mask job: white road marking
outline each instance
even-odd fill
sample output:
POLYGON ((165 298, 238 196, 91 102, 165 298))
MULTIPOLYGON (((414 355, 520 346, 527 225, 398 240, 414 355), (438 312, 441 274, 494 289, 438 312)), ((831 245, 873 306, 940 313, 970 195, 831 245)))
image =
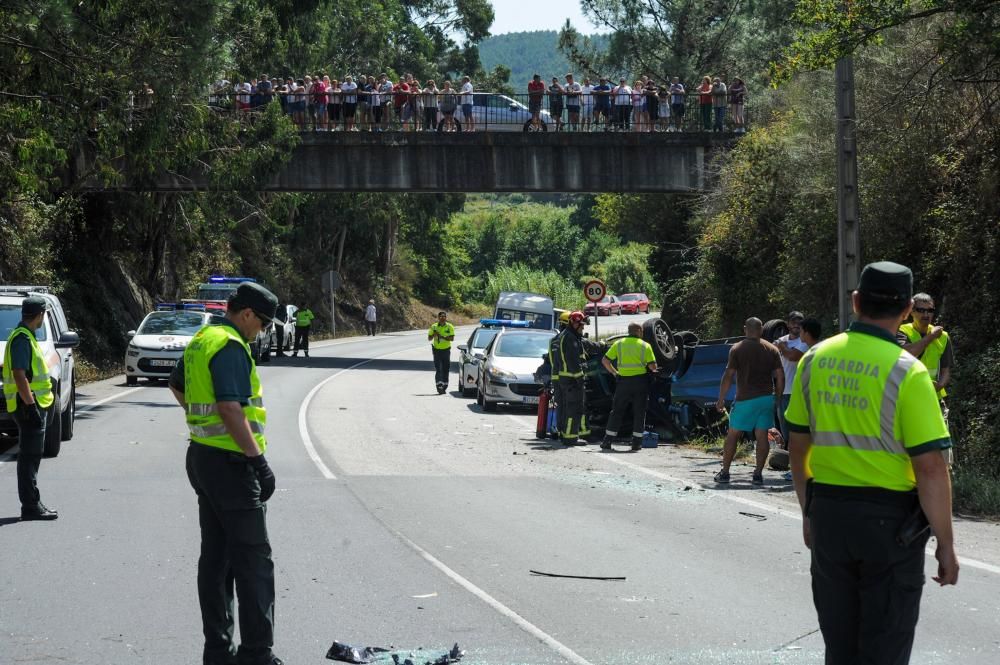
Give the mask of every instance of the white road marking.
POLYGON ((404 543, 425 560, 469 592, 491 607, 500 614, 510 619, 519 627, 551 648, 567 660, 578 665, 592 665, 591 663, 571 649, 496 599, 442 562, 401 533, 389 526, 384 525, 404 543))
MULTIPOLYGON (((652 469, 618 458, 614 455, 601 455, 602 459, 631 469, 637 472, 681 485, 689 485, 697 489, 710 490, 714 489, 697 482, 685 479, 652 469)), ((788 510, 750 499, 727 492, 713 491, 712 496, 783 516, 798 521, 802 520, 801 512, 788 510)), ((1000 575, 1000 566, 969 558, 959 556, 960 564, 995 574, 1000 575)), ((524 418, 508 414, 513 419, 523 425, 527 424, 524 418)), ((933 556, 935 552, 934 548, 928 546, 925 551, 929 555, 933 556)), ((578 454, 596 454, 587 453, 583 450, 573 450, 578 454)))
MULTIPOLYGON (((143 389, 143 387, 137 387, 114 394, 97 402, 79 407, 76 411, 81 412, 89 411, 108 402, 115 400, 143 389)), ((2 455, 0 455, 0 466, 15 459, 16 455, 20 447, 16 445, 2 455)))
POLYGON ((323 476, 328 479, 335 481, 336 477, 322 460, 308 431, 306 416, 308 408, 312 400, 322 387, 334 379, 349 371, 374 361, 401 353, 413 351, 413 347, 389 353, 362 361, 339 371, 325 379, 312 388, 301 404, 298 415, 298 425, 301 439, 308 455, 323 476))

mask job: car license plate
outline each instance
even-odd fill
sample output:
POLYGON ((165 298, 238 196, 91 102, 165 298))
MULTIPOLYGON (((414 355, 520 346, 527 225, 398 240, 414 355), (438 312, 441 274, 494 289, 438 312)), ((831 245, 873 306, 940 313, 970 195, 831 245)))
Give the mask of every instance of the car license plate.
POLYGON ((522 403, 527 404, 539 404, 539 396, 526 396, 522 398, 522 403))
POLYGON ((150 365, 156 367, 171 367, 175 366, 177 361, 172 359, 150 359, 150 365))

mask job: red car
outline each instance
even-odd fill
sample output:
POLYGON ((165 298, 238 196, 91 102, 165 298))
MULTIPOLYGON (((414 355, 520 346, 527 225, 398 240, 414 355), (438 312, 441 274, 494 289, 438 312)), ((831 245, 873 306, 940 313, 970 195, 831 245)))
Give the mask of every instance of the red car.
POLYGON ((618 297, 621 307, 621 314, 632 314, 649 313, 650 303, 646 294, 640 293, 632 293, 628 294, 624 294, 618 297))
POLYGON ((623 313, 622 305, 617 297, 612 295, 606 295, 603 299, 596 303, 588 302, 584 309, 584 314, 588 316, 596 314, 597 316, 608 315, 619 315, 623 313))

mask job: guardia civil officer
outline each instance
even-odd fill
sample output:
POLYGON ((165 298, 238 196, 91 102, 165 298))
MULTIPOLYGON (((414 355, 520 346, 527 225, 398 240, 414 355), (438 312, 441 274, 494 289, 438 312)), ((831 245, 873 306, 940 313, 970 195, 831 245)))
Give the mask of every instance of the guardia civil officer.
POLYGON ((959 567, 953 544, 950 478, 940 450, 951 446, 930 375, 922 363, 896 344, 895 333, 912 309, 912 274, 908 268, 888 261, 866 265, 852 299, 857 320, 848 330, 813 347, 800 360, 786 417, 790 431, 790 458, 794 484, 803 512, 804 540, 810 549, 813 597, 825 643, 827 665, 856 664, 903 665, 909 662, 924 579, 924 548, 930 534, 921 528, 928 522, 937 541, 938 584, 956 584, 959 567))
POLYGON ((275 596, 274 571, 266 524, 266 503, 275 490, 275 478, 263 454, 268 446, 263 432, 266 419, 261 386, 248 342, 273 322, 278 300, 272 293, 257 283, 244 282, 229 300, 227 315, 221 323, 205 326, 194 336, 170 378, 170 387, 177 401, 185 408, 191 442, 187 454, 187 475, 198 497, 201 549, 198 567, 198 589, 205 642, 203 654, 203 665, 282 665, 272 652, 275 596), (238 602, 241 643, 237 650, 233 643, 233 586, 238 602))
POLYGON ((601 360, 606 370, 617 377, 613 403, 604 438, 600 446, 601 450, 611 450, 613 439, 618 435, 626 408, 631 407, 632 413, 632 435, 631 450, 638 451, 641 447, 649 388, 650 374, 658 371, 652 346, 642 339, 642 325, 633 322, 628 325, 629 336, 615 341, 601 360))
POLYGON ((586 444, 580 438, 588 436, 590 432, 587 426, 584 375, 584 370, 587 358, 582 339, 585 318, 582 312, 575 311, 570 314, 568 325, 558 336, 556 364, 552 367, 558 367, 558 389, 562 399, 559 403, 560 430, 563 444, 568 445, 586 444))
POLYGON ((451 345, 455 336, 455 330, 453 325, 447 321, 447 314, 443 311, 438 313, 438 321, 428 329, 428 339, 432 345, 432 352, 435 368, 435 381, 438 394, 446 393, 449 377, 450 367, 450 355, 451 345))
POLYGON ((305 357, 309 357, 309 334, 311 330, 311 325, 316 316, 303 301, 295 312, 295 329, 294 346, 292 356, 296 357, 301 348, 304 352, 305 357))
POLYGON ((58 519, 57 512, 48 508, 41 502, 37 482, 37 475, 43 455, 47 415, 54 401, 46 362, 34 334, 43 324, 47 304, 43 298, 35 296, 23 299, 21 309, 21 320, 8 337, 4 358, 2 375, 4 396, 7 410, 13 417, 19 432, 19 450, 16 469, 22 521, 58 519))

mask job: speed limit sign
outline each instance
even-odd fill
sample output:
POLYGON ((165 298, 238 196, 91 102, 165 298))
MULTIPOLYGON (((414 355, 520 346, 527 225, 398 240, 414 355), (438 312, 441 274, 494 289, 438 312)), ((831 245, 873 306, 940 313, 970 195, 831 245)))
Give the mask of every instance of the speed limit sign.
POLYGON ((586 283, 584 287, 584 294, 587 300, 595 303, 604 298, 607 292, 606 286, 602 281, 594 279, 586 283))

